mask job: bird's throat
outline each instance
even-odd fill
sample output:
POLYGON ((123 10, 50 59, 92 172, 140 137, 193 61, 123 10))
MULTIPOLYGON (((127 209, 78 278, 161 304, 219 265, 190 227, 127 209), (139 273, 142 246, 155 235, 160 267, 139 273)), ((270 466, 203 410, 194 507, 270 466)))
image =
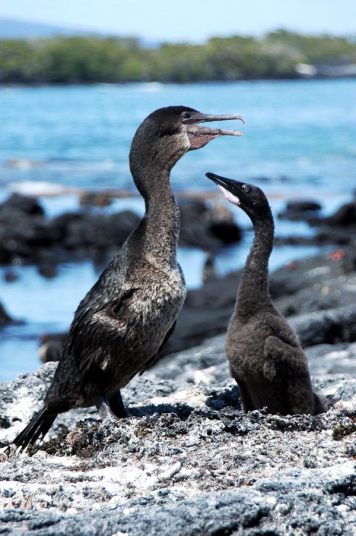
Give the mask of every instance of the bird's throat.
POLYGON ((274 226, 272 216, 272 218, 254 222, 254 239, 245 266, 238 294, 236 306, 236 310, 239 315, 248 317, 254 315, 261 305, 270 303, 268 266, 269 258, 273 248, 274 226))
POLYGON ((146 211, 143 219, 144 243, 145 255, 157 260, 162 264, 166 263, 172 265, 176 265, 176 251, 179 234, 180 219, 179 214, 179 210, 170 184, 169 175, 157 177, 154 187, 145 198, 146 211))

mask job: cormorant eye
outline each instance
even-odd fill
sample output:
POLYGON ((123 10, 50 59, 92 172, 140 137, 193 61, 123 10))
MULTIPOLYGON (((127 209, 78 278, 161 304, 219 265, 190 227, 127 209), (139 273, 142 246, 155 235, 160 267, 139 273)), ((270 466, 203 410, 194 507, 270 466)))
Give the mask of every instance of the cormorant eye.
POLYGON ((191 118, 191 113, 187 111, 183 111, 185 112, 182 112, 181 116, 183 119, 187 119, 191 118))
POLYGON ((244 193, 249 193, 251 189, 250 186, 249 186, 245 184, 244 183, 241 187, 241 188, 244 193))

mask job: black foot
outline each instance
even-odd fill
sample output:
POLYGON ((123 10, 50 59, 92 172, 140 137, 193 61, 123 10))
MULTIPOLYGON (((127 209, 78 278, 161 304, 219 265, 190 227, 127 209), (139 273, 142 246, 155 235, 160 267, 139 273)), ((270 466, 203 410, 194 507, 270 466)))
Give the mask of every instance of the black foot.
POLYGON ((107 399, 103 396, 97 398, 96 406, 102 420, 110 419, 111 417, 110 409, 109 408, 107 399))
POLYGON ((120 391, 119 389, 113 396, 108 399, 108 405, 112 413, 118 418, 124 418, 128 415, 123 403, 120 391))

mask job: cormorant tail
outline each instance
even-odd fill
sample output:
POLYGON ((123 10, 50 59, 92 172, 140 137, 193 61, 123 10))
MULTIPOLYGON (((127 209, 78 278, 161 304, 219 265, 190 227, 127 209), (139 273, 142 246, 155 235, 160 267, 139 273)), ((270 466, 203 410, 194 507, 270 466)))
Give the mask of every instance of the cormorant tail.
POLYGON ((323 413, 327 411, 329 406, 327 399, 327 398, 322 395, 313 392, 314 402, 314 414, 317 415, 323 413))
POLYGON ((18 436, 14 439, 13 444, 19 447, 23 450, 29 445, 34 445, 38 438, 42 438, 45 436, 52 425, 56 417, 57 417, 57 413, 53 413, 48 410, 48 408, 44 407, 39 412, 35 413, 28 425, 22 430, 18 436))

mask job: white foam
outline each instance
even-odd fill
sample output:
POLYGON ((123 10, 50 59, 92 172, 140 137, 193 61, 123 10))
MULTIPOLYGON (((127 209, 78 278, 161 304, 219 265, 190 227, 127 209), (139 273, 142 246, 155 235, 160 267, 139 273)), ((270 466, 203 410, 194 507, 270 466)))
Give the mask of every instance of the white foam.
POLYGON ((25 181, 21 182, 15 183, 10 183, 9 186, 12 191, 26 195, 37 195, 35 196, 44 195, 59 195, 65 193, 66 189, 62 186, 58 184, 52 183, 45 181, 25 181))

